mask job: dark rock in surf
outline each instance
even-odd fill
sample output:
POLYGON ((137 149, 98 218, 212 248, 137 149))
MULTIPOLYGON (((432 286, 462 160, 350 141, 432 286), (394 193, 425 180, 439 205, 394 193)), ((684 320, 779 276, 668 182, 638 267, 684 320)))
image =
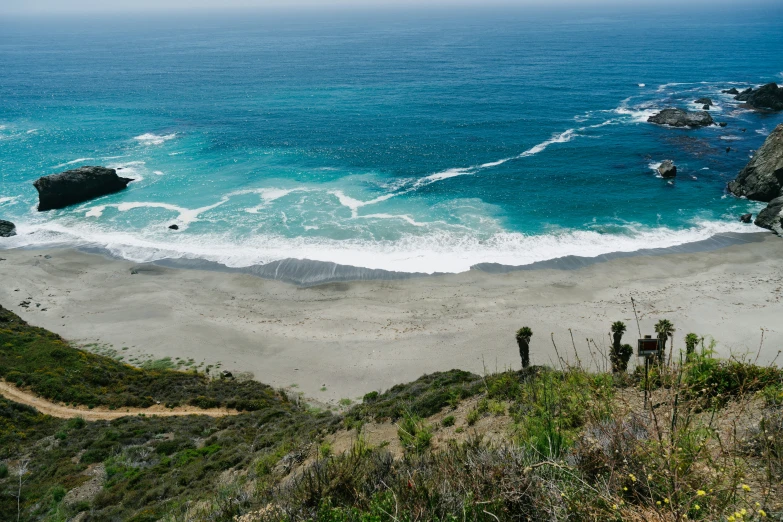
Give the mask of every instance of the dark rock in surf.
POLYGON ((691 112, 675 108, 668 108, 648 118, 648 122, 675 127, 688 127, 692 128, 703 127, 715 124, 709 113, 705 111, 697 112, 691 112))
POLYGON ((739 101, 744 101, 750 106, 756 109, 775 111, 779 111, 783 110, 783 87, 779 87, 776 83, 770 83, 755 89, 751 89, 744 91, 734 98, 739 101))
POLYGON ((729 183, 728 189, 732 194, 754 200, 768 202, 782 195, 783 183, 783 124, 779 124, 773 131, 734 181, 729 183))
POLYGON ((766 208, 759 212, 754 224, 760 227, 771 230, 780 236, 783 236, 783 196, 773 199, 766 208))
POLYGON ((16 229, 15 224, 9 221, 0 220, 0 237, 10 237, 16 235, 16 229))
POLYGON ((752 219, 752 215, 751 213, 748 213, 741 215, 739 219, 741 223, 751 223, 752 219))
POLYGON ((731 151, 731 147, 729 146, 727 146, 726 149, 726 153, 729 153, 731 151))
POLYGON ((727 126, 727 122, 720 122, 717 124, 721 127, 725 127, 727 126))
POLYGON ((657 170, 661 177, 666 179, 671 178, 675 178, 677 173, 677 168, 671 160, 665 160, 658 166, 657 170))
POLYGON ((174 224, 173 224, 168 227, 171 230, 177 230, 179 229, 178 225, 174 224))
POLYGON ((714 105, 713 101, 709 98, 708 97, 704 97, 696 100, 694 103, 704 105, 706 109, 710 106, 714 105))
POLYGON ((734 95, 738 95, 739 93, 739 91, 735 88, 731 88, 726 90, 720 91, 724 94, 734 95))
POLYGON ((132 179, 117 176, 116 170, 98 166, 85 166, 79 168, 48 176, 41 177, 33 183, 39 194, 39 201, 38 210, 43 211, 62 208, 98 197, 123 190, 132 179))

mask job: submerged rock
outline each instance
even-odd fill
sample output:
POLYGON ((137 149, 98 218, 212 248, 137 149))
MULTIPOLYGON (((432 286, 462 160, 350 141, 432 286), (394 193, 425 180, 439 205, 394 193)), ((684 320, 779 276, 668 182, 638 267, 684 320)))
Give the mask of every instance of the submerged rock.
POLYGON ((659 174, 660 174, 662 178, 672 178, 676 177, 677 172, 677 168, 671 160, 665 160, 660 165, 657 170, 659 174))
POLYGON ((711 125, 715 122, 707 111, 696 112, 691 112, 675 108, 668 108, 648 118, 648 122, 676 127, 702 127, 711 125))
POLYGON ((781 195, 783 187, 783 124, 779 124, 770 134, 762 146, 739 174, 737 178, 728 184, 728 189, 732 194, 754 200, 768 202, 781 195))
POLYGON ((739 219, 741 223, 751 223, 752 219, 752 215, 751 213, 748 213, 741 215, 739 219))
POLYGON ((15 224, 9 221, 0 220, 0 237, 10 237, 16 235, 16 229, 15 224))
POLYGON ((776 83, 770 83, 755 89, 749 89, 734 97, 739 101, 744 101, 753 108, 765 110, 778 111, 783 110, 783 87, 779 87, 776 83))
POLYGON ((41 177, 33 183, 39 194, 39 201, 38 210, 43 211, 61 208, 105 195, 117 192, 125 188, 132 179, 117 176, 116 170, 98 166, 85 166, 77 169, 67 171, 53 175, 41 177))
POLYGON ((709 98, 708 97, 704 97, 696 100, 695 101, 696 104, 700 104, 705 106, 705 108, 714 105, 713 101, 709 98))
POLYGON ((721 127, 725 127, 727 126, 727 122, 720 122, 717 124, 721 127))
POLYGON ((783 196, 773 199, 768 206, 759 213, 754 223, 760 227, 771 230, 780 236, 783 236, 783 196))
POLYGON ((179 229, 178 225, 174 224, 173 224, 168 227, 171 230, 177 230, 179 229))

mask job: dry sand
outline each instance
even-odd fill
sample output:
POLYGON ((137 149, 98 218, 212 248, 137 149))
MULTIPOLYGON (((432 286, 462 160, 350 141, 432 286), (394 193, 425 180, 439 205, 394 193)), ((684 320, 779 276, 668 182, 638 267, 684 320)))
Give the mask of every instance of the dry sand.
POLYGON ((109 343, 129 358, 135 354, 189 358, 211 365, 221 361, 223 370, 252 372, 256 379, 278 387, 293 387, 313 399, 324 402, 359 398, 365 393, 415 379, 424 373, 459 368, 476 372, 500 370, 520 364, 513 332, 525 324, 534 330, 531 346, 533 364, 553 364, 556 360, 549 333, 553 333, 561 355, 575 361, 569 327, 584 365, 597 358, 588 351, 586 339, 591 338, 604 350, 609 344, 608 330, 614 320, 624 320, 629 327, 625 340, 633 345, 638 333, 629 297, 635 297, 642 333, 652 334, 655 321, 666 317, 677 326, 675 349, 683 348, 682 336, 691 331, 716 338, 721 354, 748 353, 755 359, 765 329, 759 362, 773 362, 783 344, 783 240, 768 234, 761 240, 708 252, 620 258, 575 270, 527 270, 498 275, 477 271, 409 280, 332 283, 306 289, 244 274, 166 268, 117 260, 69 249, 0 251, 0 303, 32 324, 43 326, 79 343, 109 343), (26 309, 18 305, 30 297, 31 305, 26 309))

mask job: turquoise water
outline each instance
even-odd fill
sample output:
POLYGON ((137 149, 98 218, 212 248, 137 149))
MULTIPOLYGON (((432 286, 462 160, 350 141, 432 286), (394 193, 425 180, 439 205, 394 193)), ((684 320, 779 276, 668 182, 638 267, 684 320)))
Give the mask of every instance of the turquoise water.
POLYGON ((783 80, 783 9, 774 3, 692 10, 527 11, 523 10, 291 13, 79 20, 19 19, 0 20, 0 216, 18 223, 19 236, 0 241, 0 247, 64 244, 98 246, 136 262, 175 257, 208 259, 236 267, 293 257, 401 271, 461 271, 480 261, 517 265, 573 254, 587 256, 688 243, 719 233, 760 230, 737 222, 737 216, 761 206, 725 195, 725 188, 783 116, 747 112, 719 90, 783 80), (107 165, 136 180, 123 192, 57 211, 37 213, 33 179, 81 165, 107 165), (716 102, 712 117, 729 125, 689 131, 663 128, 644 122, 657 109, 672 106, 699 108, 691 102, 704 95, 716 102), (673 184, 656 177, 653 167, 667 157, 678 163, 680 174, 673 184))

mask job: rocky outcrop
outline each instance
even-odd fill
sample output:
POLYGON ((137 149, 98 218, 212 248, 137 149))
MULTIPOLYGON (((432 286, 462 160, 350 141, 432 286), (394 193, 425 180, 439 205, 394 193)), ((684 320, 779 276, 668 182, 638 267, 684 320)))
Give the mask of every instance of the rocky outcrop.
POLYGON ((771 230, 780 236, 783 236, 783 196, 773 199, 768 206, 759 213, 754 223, 760 227, 771 230))
POLYGON ((675 127, 689 127, 694 128, 712 125, 714 122, 709 113, 705 111, 697 112, 691 112, 675 108, 668 108, 648 118, 648 122, 675 127))
POLYGON ((745 102, 752 107, 758 109, 775 111, 779 111, 783 110, 783 87, 779 87, 776 83, 770 83, 755 89, 749 89, 735 96, 736 100, 745 102))
POLYGON ((10 237, 16 235, 16 229, 15 224, 9 221, 0 220, 0 237, 10 237))
POLYGON ((738 95, 739 93, 739 91, 735 88, 731 88, 726 90, 721 91, 722 93, 732 95, 738 95))
POLYGON ((752 219, 752 213, 747 213, 742 215, 741 215, 739 219, 741 223, 751 223, 752 219))
POLYGON ((711 98, 705 97, 703 97, 696 100, 695 101, 696 104, 700 104, 708 107, 714 105, 713 100, 712 102, 711 98))
POLYGON ((77 169, 67 171, 53 175, 41 177, 33 183, 39 194, 39 201, 38 210, 43 211, 61 208, 105 195, 117 192, 125 188, 132 179, 119 177, 114 169, 97 166, 85 166, 77 169))
POLYGON ((677 168, 671 160, 665 160, 659 166, 657 170, 662 178, 672 178, 676 177, 677 172, 677 168))
POLYGON ((732 194, 754 200, 768 202, 781 195, 781 190, 783 186, 783 124, 779 124, 773 131, 734 181, 729 183, 728 189, 732 194))

